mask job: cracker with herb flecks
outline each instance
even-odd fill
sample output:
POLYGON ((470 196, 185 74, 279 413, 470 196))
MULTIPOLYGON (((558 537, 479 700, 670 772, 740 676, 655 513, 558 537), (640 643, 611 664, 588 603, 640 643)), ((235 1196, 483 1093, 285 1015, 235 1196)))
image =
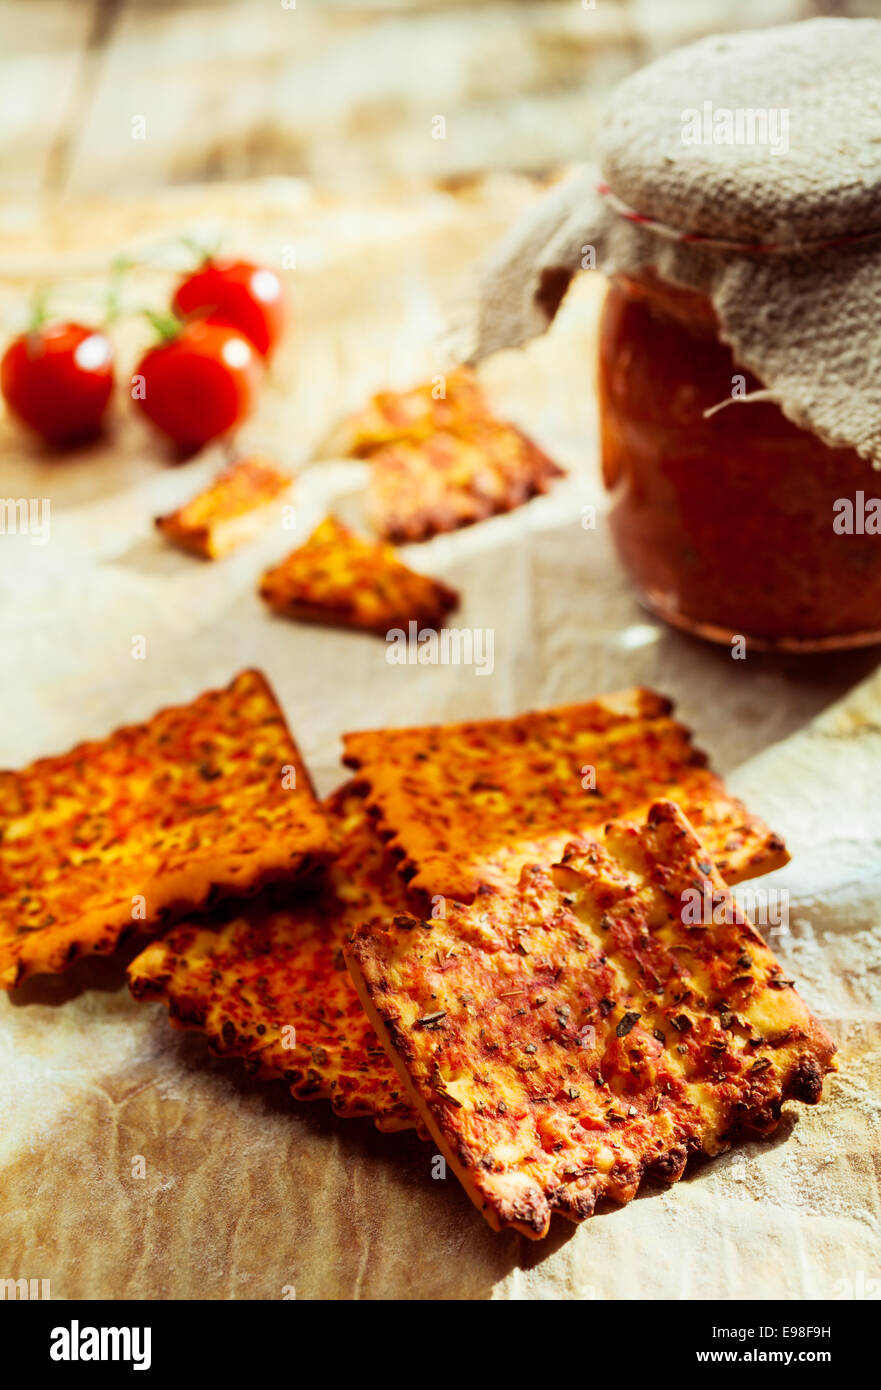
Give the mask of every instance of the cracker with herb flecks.
POLYGON ((219 912, 211 919, 179 924, 147 948, 129 965, 129 986, 137 999, 161 999, 176 1025, 202 1031, 217 1055, 242 1057, 249 1072, 265 1079, 284 1079, 297 1099, 328 1098, 339 1116, 371 1115, 381 1130, 407 1129, 417 1123, 410 1102, 358 999, 341 951, 354 928, 368 917, 405 911, 412 905, 371 825, 362 799, 345 786, 324 803, 325 814, 338 839, 339 852, 320 886, 309 896, 286 902, 283 887, 245 905, 219 912))
POLYGON ((754 929, 738 910, 708 852, 674 802, 652 805, 646 823, 612 822, 595 842, 571 846, 557 867, 525 867, 516 890, 484 892, 471 906, 447 903, 445 916, 424 922, 406 914, 360 926, 346 954, 359 994, 424 1123, 477 1206, 496 1230, 510 1226, 535 1239, 546 1234, 554 1210, 576 1222, 591 1215, 600 1197, 631 1201, 645 1173, 675 1183, 691 1153, 718 1154, 738 1131, 771 1132, 786 1098, 816 1103, 836 1050, 754 929), (713 908, 691 912, 693 894, 713 908))
POLYGON ((206 692, 188 705, 164 709, 146 723, 121 728, 102 741, 83 743, 64 755, 39 760, 21 771, 0 772, 0 986, 10 989, 32 973, 64 971, 79 955, 108 953, 131 932, 157 928, 173 913, 199 908, 220 895, 251 892, 272 879, 300 875, 329 856, 329 833, 306 770, 273 692, 259 671, 245 670, 226 689, 206 692))
POLYGON ((501 886, 515 882, 525 862, 552 863, 568 841, 611 818, 643 811, 656 799, 667 796, 680 804, 706 841, 723 876, 731 883, 767 872, 787 862, 789 856, 781 839, 728 793, 721 779, 707 767, 707 757, 693 746, 689 730, 671 718, 672 702, 651 691, 637 688, 582 704, 568 705, 506 719, 351 733, 344 736, 344 760, 367 790, 368 803, 402 862, 401 871, 418 890, 470 901, 482 884, 501 886))
POLYGON ((418 542, 513 509, 546 490, 564 471, 515 426, 494 416, 476 377, 470 369, 460 368, 445 376, 439 375, 407 391, 378 392, 364 410, 355 414, 336 431, 334 448, 340 452, 370 460, 366 510, 371 526, 383 538, 396 543, 418 542))
POLYGON ((291 486, 293 478, 267 459, 253 455, 235 462, 221 473, 208 488, 172 513, 156 518, 155 525, 172 542, 181 548, 207 559, 220 558, 252 539, 272 511, 272 506, 291 486))
POLYGON ((535 496, 547 492, 553 479, 562 475, 562 470, 514 425, 487 417, 473 420, 460 434, 449 430, 393 442, 372 455, 366 501, 367 516, 374 529, 385 538, 398 543, 415 542, 513 510, 535 496))
POLYGON ((263 575, 259 591, 267 603, 281 614, 302 621, 352 628, 384 636, 393 627, 407 630, 410 620, 431 630, 440 627, 446 614, 458 605, 458 593, 441 582, 411 570, 402 563, 391 546, 358 537, 334 517, 327 517, 301 547, 263 575))
POLYGON ((345 456, 368 457, 380 449, 398 440, 424 438, 436 432, 456 428, 463 422, 489 416, 489 408, 478 380, 473 371, 463 367, 435 377, 410 389, 401 391, 384 390, 375 394, 366 407, 356 412, 335 429, 333 439, 334 450, 345 456))

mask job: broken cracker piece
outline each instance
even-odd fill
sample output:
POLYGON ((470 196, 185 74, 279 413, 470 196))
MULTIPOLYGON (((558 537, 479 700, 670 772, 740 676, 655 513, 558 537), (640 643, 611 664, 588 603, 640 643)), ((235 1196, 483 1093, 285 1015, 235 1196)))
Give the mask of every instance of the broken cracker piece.
POLYGON ((129 985, 136 999, 161 999, 175 1024, 203 1032, 216 1055, 241 1057, 250 1072, 264 1079, 284 1079, 297 1099, 328 1098, 340 1116, 371 1115, 381 1131, 410 1128, 417 1122, 406 1093, 359 1002, 343 958, 342 945, 364 918, 409 910, 407 893, 373 831, 363 801, 345 785, 323 804, 327 820, 338 836, 339 852, 319 890, 286 904, 283 890, 217 914, 215 920, 179 923, 162 939, 150 944, 129 966, 129 985))
POLYGON ((344 760, 367 790, 368 803, 413 887, 431 896, 440 894, 470 902, 483 884, 501 887, 516 882, 523 865, 532 861, 552 863, 571 839, 614 817, 642 813, 660 796, 678 802, 706 842, 729 884, 770 871, 789 861, 784 842, 728 792, 720 778, 707 767, 707 756, 692 746, 690 730, 671 718, 672 702, 649 690, 637 688, 582 704, 563 706, 510 718, 345 734, 344 760))
POLYGON ((475 1204, 495 1230, 510 1226, 534 1239, 546 1235, 554 1210, 576 1222, 589 1217, 602 1196, 628 1203, 646 1173, 675 1183, 691 1153, 718 1154, 744 1129, 766 1134, 777 1125, 783 1100, 819 1101, 824 1075, 834 1068, 834 1045, 787 980, 764 941, 737 908, 709 855, 677 805, 665 800, 651 807, 646 823, 612 822, 595 842, 573 846, 551 871, 526 867, 514 891, 487 891, 470 907, 448 903, 445 916, 425 922, 406 916, 362 925, 346 953, 358 992, 421 1117, 475 1204), (712 909, 687 913, 694 893, 712 909))
POLYGON ((334 450, 351 456, 367 458, 371 464, 365 508, 372 527, 381 537, 396 543, 415 542, 507 512, 543 492, 564 471, 514 425, 493 416, 475 373, 465 367, 403 392, 385 391, 374 396, 367 408, 351 417, 336 432, 334 450))
POLYGON ((175 545, 204 558, 215 559, 224 556, 254 537, 272 509, 272 505, 292 484, 292 477, 266 458, 253 456, 235 462, 217 477, 210 486, 176 511, 157 518, 155 524, 175 545))
POLYGON ((337 519, 329 516, 318 526, 306 543, 261 577, 260 592, 268 604, 283 615, 304 621, 352 628, 384 635, 392 628, 407 629, 410 620, 431 629, 440 627, 446 614, 458 605, 458 593, 441 582, 411 570, 398 559, 393 547, 357 537, 337 519))
POLYGON ((462 367, 403 391, 384 390, 375 394, 365 408, 356 412, 338 426, 332 437, 334 451, 344 456, 367 457, 397 440, 423 438, 437 431, 456 427, 464 419, 470 421, 489 414, 489 408, 478 380, 473 370, 462 367))
POLYGON ((67 754, 39 760, 21 771, 0 772, 0 986, 11 989, 32 973, 62 971, 81 955, 110 953, 124 936, 161 926, 171 914, 202 907, 219 896, 254 891, 269 880, 303 874, 330 855, 329 833, 306 769, 271 688, 259 671, 245 670, 225 690, 209 691, 187 705, 162 710, 146 723, 121 728, 102 741, 80 744, 67 754))
POLYGON ((552 481, 564 472, 514 425, 490 418, 472 420, 461 434, 448 431, 393 442, 372 455, 365 510, 372 527, 384 538, 398 543, 415 542, 513 510, 535 496, 547 492, 552 481))

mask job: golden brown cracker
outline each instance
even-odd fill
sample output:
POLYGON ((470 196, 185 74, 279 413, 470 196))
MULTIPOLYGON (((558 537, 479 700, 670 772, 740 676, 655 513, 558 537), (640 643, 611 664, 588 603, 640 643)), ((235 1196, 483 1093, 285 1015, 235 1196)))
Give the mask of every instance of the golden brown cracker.
POLYGON ((407 630, 410 621, 430 629, 441 627, 445 615, 458 605, 458 594, 445 584, 410 569, 401 562, 391 546, 358 537, 334 517, 327 517, 301 547, 263 575, 259 591, 267 603, 279 613, 302 621, 352 628, 385 636, 390 629, 407 630))
POLYGON ((676 1182, 690 1153, 717 1154, 740 1129, 768 1133, 777 1124, 784 1099, 817 1102, 835 1050, 762 940, 737 908, 701 842, 677 806, 666 800, 651 807, 646 823, 614 822, 593 842, 572 847, 553 870, 526 867, 515 890, 486 890, 470 907, 447 902, 445 915, 425 922, 405 915, 361 926, 346 953, 359 993, 426 1126, 472 1198, 494 1229, 512 1226, 533 1239, 546 1234, 554 1210, 576 1222, 590 1216, 601 1196, 627 1203, 647 1173, 676 1182))
POLYGON ((397 543, 415 542, 512 510, 537 495, 547 492, 553 479, 562 475, 562 470, 529 439, 511 424, 488 418, 472 421, 459 433, 445 431, 392 443, 372 455, 366 505, 368 520, 380 536, 397 543))
POLYGON ((242 671, 226 689, 206 692, 190 704, 162 710, 146 723, 121 728, 102 741, 83 743, 64 755, 42 759, 19 771, 0 773, 0 985, 10 989, 31 973, 62 971, 82 954, 109 954, 123 936, 162 924, 172 912, 194 909, 223 894, 252 891, 271 879, 303 873, 329 854, 328 831, 308 774, 272 690, 259 671, 242 671))
POLYGON ((156 526, 173 543, 190 552, 209 559, 220 558, 253 538, 270 510, 271 504, 291 487, 292 477, 280 469, 270 460, 255 455, 237 461, 221 473, 208 488, 172 513, 156 518, 156 526))
POLYGON ((150 944, 129 966, 130 987, 136 998, 162 1000, 176 1025, 203 1031, 217 1055, 243 1057, 249 1071, 265 1079, 284 1079, 298 1099, 328 1098, 339 1116, 371 1115, 382 1130, 410 1128, 416 1120, 400 1082, 359 1002, 341 951, 354 928, 367 918, 408 909, 406 891, 373 831, 362 800, 344 787, 325 803, 326 818, 337 834, 339 852, 319 889, 292 902, 285 887, 207 921, 178 923, 163 939, 150 944))
POLYGON ((690 731, 671 717, 672 702, 651 691, 638 688, 588 702, 524 714, 515 718, 345 734, 344 760, 368 790, 368 802, 413 886, 431 896, 441 894, 469 902, 483 883, 501 887, 516 880, 523 865, 533 860, 547 864, 559 856, 568 841, 609 819, 645 810, 658 797, 669 797, 679 803, 706 841, 724 877, 731 883, 772 870, 789 859, 783 842, 727 792, 722 780, 706 766, 706 756, 692 745, 690 731))
POLYGON ((397 543, 416 542, 511 510, 546 490, 564 471, 514 425, 493 415, 475 374, 469 368, 459 368, 405 391, 383 391, 374 396, 368 406, 348 419, 336 433, 335 448, 342 453, 370 460, 366 510, 371 526, 382 538, 397 543))
POLYGON ((366 407, 354 413, 338 427, 334 435, 334 447, 344 456, 367 457, 397 440, 425 438, 438 431, 457 428, 464 419, 470 421, 489 415, 489 408, 475 373, 464 366, 444 374, 438 374, 408 390, 383 390, 374 395, 366 407))

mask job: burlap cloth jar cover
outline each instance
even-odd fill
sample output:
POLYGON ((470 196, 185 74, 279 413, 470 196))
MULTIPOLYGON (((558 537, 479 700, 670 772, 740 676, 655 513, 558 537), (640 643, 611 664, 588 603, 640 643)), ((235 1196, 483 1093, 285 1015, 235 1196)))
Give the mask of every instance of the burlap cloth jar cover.
POLYGON ((593 264, 608 273, 636 273, 651 265, 666 280, 707 294, 717 314, 720 338, 756 377, 790 420, 832 446, 848 446, 881 468, 881 21, 824 18, 762 31, 708 38, 662 58, 625 79, 612 96, 597 142, 598 168, 582 168, 556 187, 498 247, 486 267, 480 287, 474 361, 500 348, 517 346, 549 327, 573 274, 593 264))

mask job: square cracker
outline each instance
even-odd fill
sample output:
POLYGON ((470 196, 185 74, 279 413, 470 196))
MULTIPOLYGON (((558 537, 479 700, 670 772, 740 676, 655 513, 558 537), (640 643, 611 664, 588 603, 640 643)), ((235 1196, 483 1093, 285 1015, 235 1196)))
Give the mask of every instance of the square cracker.
POLYGON ((430 1132, 476 1205, 495 1229, 510 1226, 535 1239, 546 1234, 554 1210, 576 1222, 590 1216, 601 1196, 627 1203, 647 1173, 676 1182, 691 1153, 717 1154, 743 1129, 766 1134, 777 1125, 783 1100, 818 1101, 825 1072, 834 1069, 834 1047, 755 930, 736 907, 721 876, 679 808, 666 800, 651 807, 646 823, 612 822, 595 842, 573 846, 555 868, 525 867, 517 888, 505 893, 487 889, 473 905, 447 904, 445 916, 427 922, 403 915, 361 926, 346 954, 365 1008, 430 1132))
POLYGON ((500 886, 515 882, 525 862, 553 862, 572 838, 609 819, 646 810, 653 800, 666 796, 679 803, 705 839, 724 877, 732 883, 770 871, 789 860, 783 841, 727 791, 721 779, 706 766, 706 755, 693 747, 689 730, 671 718, 672 702, 649 690, 637 688, 586 703, 563 706, 504 719, 345 734, 344 760, 367 789, 368 803, 413 887, 433 896, 440 894, 470 902, 482 884, 500 886))
POLYGON ((252 539, 268 516, 272 505, 292 484, 292 477, 278 468, 271 460, 255 456, 238 460, 220 474, 208 488, 172 513, 156 518, 156 526, 171 541, 183 549, 207 559, 220 558, 252 539))
POLYGON ((130 989, 137 999, 161 999, 176 1026, 202 1031, 217 1055, 241 1057, 248 1071, 264 1079, 284 1079, 297 1099, 328 1098, 339 1116, 371 1115, 380 1130, 400 1130, 417 1123, 405 1090, 359 1002, 343 958, 342 945, 365 918, 408 910, 406 891, 373 831, 362 800, 344 785, 324 805, 325 815, 337 838, 339 852, 316 891, 291 903, 284 887, 200 921, 178 923, 163 938, 150 944, 129 966, 130 989))
POLYGON ((284 616, 308 622, 353 628, 383 636, 391 629, 407 630, 410 622, 433 629, 440 627, 446 614, 458 605, 458 594, 443 583, 407 568, 391 546, 356 536, 335 517, 326 517, 304 544, 263 575, 259 592, 269 605, 284 616))
POLYGON ((271 879, 302 874, 329 854, 328 830, 306 769, 270 686, 258 671, 245 670, 224 690, 205 692, 189 705, 161 710, 146 723, 121 728, 102 741, 83 743, 64 755, 39 760, 23 770, 0 772, 0 986, 10 989, 32 973, 62 971, 80 955, 111 953, 122 936, 161 925, 171 914, 200 907, 219 896, 253 891, 271 879))

